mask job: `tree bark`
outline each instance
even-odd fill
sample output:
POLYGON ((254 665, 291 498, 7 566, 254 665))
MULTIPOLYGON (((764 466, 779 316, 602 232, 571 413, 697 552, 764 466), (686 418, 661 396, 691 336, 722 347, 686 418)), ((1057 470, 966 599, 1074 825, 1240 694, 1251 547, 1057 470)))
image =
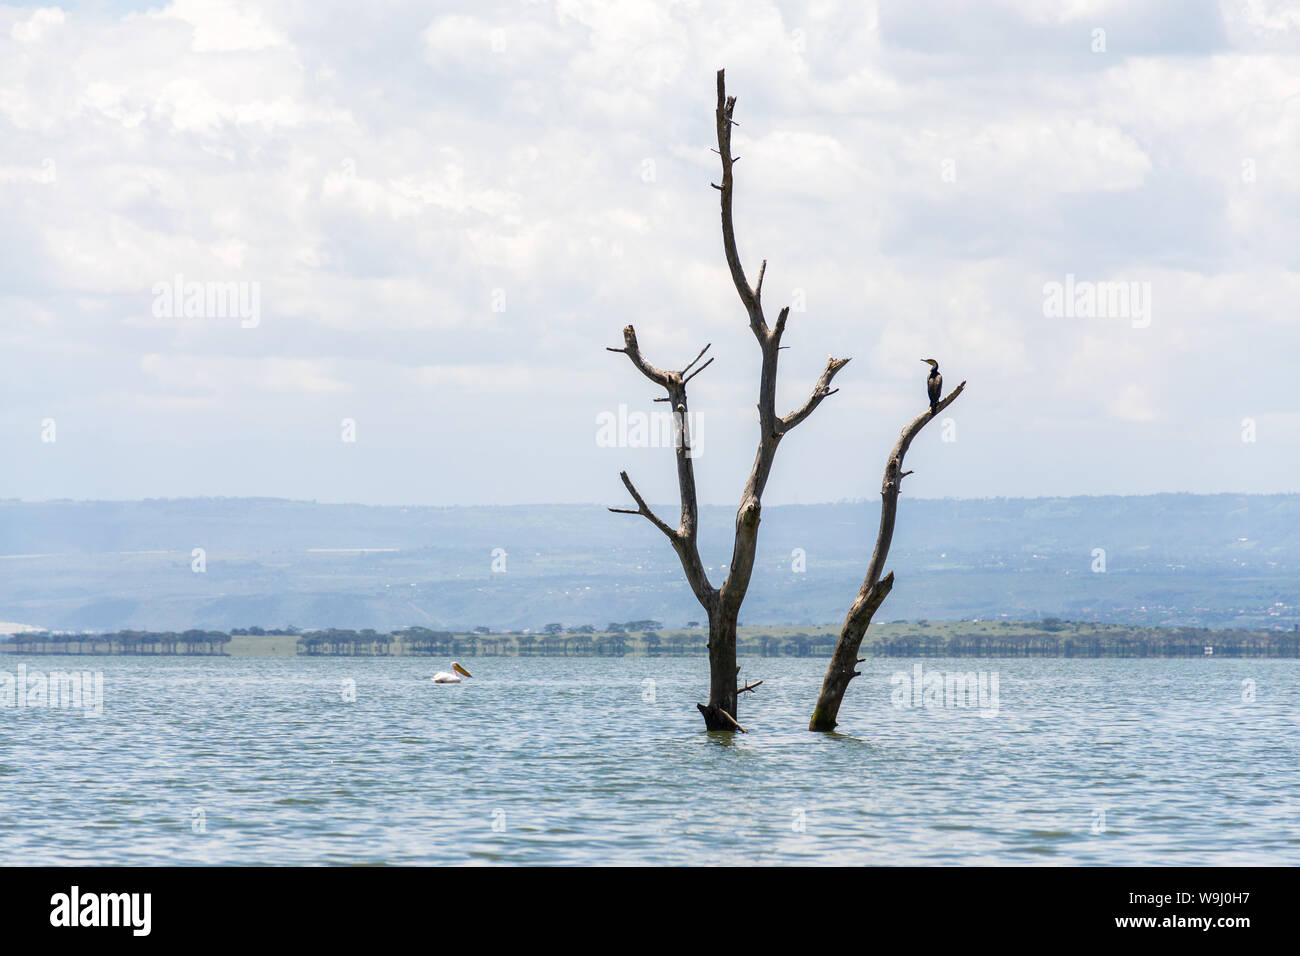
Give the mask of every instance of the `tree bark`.
POLYGON ((710 667, 710 692, 708 705, 696 704, 704 718, 708 731, 734 731, 737 714, 738 694, 736 684, 736 676, 739 670, 737 663, 736 644, 737 627, 736 618, 725 615, 719 606, 718 612, 710 615, 708 648, 710 667))
POLYGON ((761 299, 766 260, 761 264, 756 285, 751 288, 738 255, 732 211, 733 167, 740 157, 732 157, 731 142, 735 97, 726 96, 724 70, 717 71, 716 133, 722 169, 721 184, 712 184, 719 190, 723 249, 731 275, 762 355, 758 403, 760 431, 756 456, 737 511, 733 552, 725 581, 716 589, 709 580, 697 550, 698 509, 689 430, 686 384, 713 362, 713 358, 691 371, 711 346, 707 344, 690 364, 679 371, 658 369, 643 358, 632 325, 624 329, 624 347, 607 350, 626 354, 638 370, 668 393, 655 401, 669 401, 678 425, 676 448, 681 517, 675 529, 658 517, 640 495, 625 471, 620 475, 637 508, 610 508, 612 512, 643 515, 668 538, 678 556, 688 583, 709 619, 710 696, 707 704, 697 704, 709 730, 744 732, 737 715, 736 631, 739 613, 753 572, 761 513, 761 500, 781 437, 805 420, 824 399, 838 390, 830 387, 832 379, 849 360, 830 357, 809 398, 799 409, 783 417, 777 415, 775 405, 778 360, 790 308, 782 308, 773 327, 766 322, 761 299))
POLYGON ((874 548, 863 583, 847 615, 820 690, 808 729, 815 732, 832 731, 837 725, 837 716, 845 693, 852 679, 861 675, 854 667, 864 659, 857 657, 858 650, 875 613, 888 595, 894 583, 894 573, 881 577, 892 542, 902 479, 912 472, 902 470, 904 458, 913 440, 927 424, 948 407, 964 391, 964 380, 932 411, 928 409, 910 421, 904 428, 892 449, 884 471, 880 524, 874 548))

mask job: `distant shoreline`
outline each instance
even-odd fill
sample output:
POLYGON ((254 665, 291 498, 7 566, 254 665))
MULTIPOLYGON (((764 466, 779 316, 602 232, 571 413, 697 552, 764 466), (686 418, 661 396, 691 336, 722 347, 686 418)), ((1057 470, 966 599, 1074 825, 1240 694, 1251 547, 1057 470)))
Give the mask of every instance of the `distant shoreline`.
MULTIPOLYGON (((77 632, 130 628, 160 631, 261 625, 398 629, 415 624, 445 630, 539 631, 552 622, 595 627, 645 617, 684 627, 703 613, 659 535, 593 506, 535 506, 523 511, 504 507, 438 508, 367 507, 253 499, 187 499, 177 501, 0 503, 0 634, 28 625, 77 632)), ((1047 615, 1134 626, 1272 629, 1300 624, 1300 495, 1169 495, 1142 497, 946 500, 905 498, 893 565, 900 581, 880 613, 891 620, 1037 620, 1047 615)), ((798 623, 805 628, 837 630, 861 582, 879 520, 878 502, 764 506, 761 547, 741 615, 742 623, 798 623)), ((700 506, 699 532, 714 579, 730 556, 736 506, 700 506)))
MULTIPOLYGON (((388 633, 334 629, 299 633, 252 628, 230 632, 193 630, 184 632, 125 631, 93 635, 27 632, 0 639, 0 652, 42 655, 177 656, 287 658, 298 657, 681 657, 706 655, 707 630, 660 628, 635 631, 589 631, 534 634, 457 632, 415 628, 388 633)), ((1050 620, 1031 622, 986 621, 894 622, 872 626, 861 652, 868 657, 996 657, 1119 658, 1180 657, 1300 658, 1300 630, 1223 630, 1183 627, 1136 627, 1050 620)), ((742 655, 765 657, 828 657, 838 637, 838 627, 769 627, 754 625, 740 627, 739 648, 742 655)))

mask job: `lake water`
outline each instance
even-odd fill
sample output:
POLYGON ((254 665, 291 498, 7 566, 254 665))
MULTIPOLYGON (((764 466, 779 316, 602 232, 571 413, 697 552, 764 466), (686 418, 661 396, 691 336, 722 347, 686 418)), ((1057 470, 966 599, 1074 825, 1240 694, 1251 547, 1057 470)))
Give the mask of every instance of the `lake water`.
POLYGON ((65 709, 0 709, 0 856, 9 864, 334 864, 808 864, 1300 864, 1300 662, 1283 660, 1125 660, 925 659, 924 672, 997 672, 998 708, 895 707, 893 674, 913 676, 916 660, 874 659, 863 664, 841 714, 841 736, 804 731, 825 659, 744 660, 743 678, 766 682, 741 700, 747 735, 709 735, 693 705, 708 685, 703 658, 466 658, 474 680, 440 687, 424 679, 447 662, 410 659, 250 659, 2 656, 0 672, 88 669, 103 671, 103 714, 96 718, 65 709))

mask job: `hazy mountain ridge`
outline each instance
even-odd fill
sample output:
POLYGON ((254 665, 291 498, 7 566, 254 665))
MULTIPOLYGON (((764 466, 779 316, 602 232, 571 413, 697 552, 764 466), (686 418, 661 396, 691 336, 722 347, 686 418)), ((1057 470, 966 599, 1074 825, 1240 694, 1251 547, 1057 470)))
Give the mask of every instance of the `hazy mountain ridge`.
MULTIPOLYGON (((641 518, 610 514, 602 506, 396 507, 259 499, 214 498, 103 502, 0 502, 0 619, 52 628, 231 628, 250 624, 390 628, 406 626, 519 628, 656 618, 674 627, 702 616, 662 535, 641 518), (204 548, 205 572, 192 571, 194 548, 204 548)), ((883 620, 1053 616, 1141 624, 1288 627, 1300 620, 1300 495, 1169 495, 1027 499, 903 500, 890 563, 899 581, 880 615, 883 620), (1105 549, 1105 573, 1094 572, 1096 548, 1105 549)), ((876 502, 765 507, 757 566, 741 621, 757 624, 826 624, 840 620, 860 581, 879 520, 876 502)), ((730 553, 734 508, 711 505, 701 510, 701 550, 715 584, 730 553)))

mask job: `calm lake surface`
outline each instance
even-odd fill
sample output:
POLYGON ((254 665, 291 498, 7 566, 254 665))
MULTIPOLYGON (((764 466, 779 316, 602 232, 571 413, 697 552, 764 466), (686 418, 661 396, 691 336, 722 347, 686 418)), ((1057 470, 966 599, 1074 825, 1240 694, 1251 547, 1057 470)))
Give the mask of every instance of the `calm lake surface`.
POLYGON ((103 715, 90 719, 73 710, 0 708, 0 852, 7 865, 66 864, 1300 864, 1300 662, 1284 660, 1126 660, 924 659, 924 671, 998 674, 998 708, 894 707, 892 674, 914 675, 915 659, 874 659, 863 664, 840 716, 842 736, 804 731, 825 659, 746 659, 742 676, 766 682, 741 704, 748 735, 707 735, 694 705, 708 685, 703 658, 473 658, 462 661, 476 677, 459 686, 435 686, 426 678, 447 662, 412 659, 243 659, 3 656, 0 672, 91 669, 104 673, 103 715), (347 681, 355 682, 355 702, 344 701, 347 681))

